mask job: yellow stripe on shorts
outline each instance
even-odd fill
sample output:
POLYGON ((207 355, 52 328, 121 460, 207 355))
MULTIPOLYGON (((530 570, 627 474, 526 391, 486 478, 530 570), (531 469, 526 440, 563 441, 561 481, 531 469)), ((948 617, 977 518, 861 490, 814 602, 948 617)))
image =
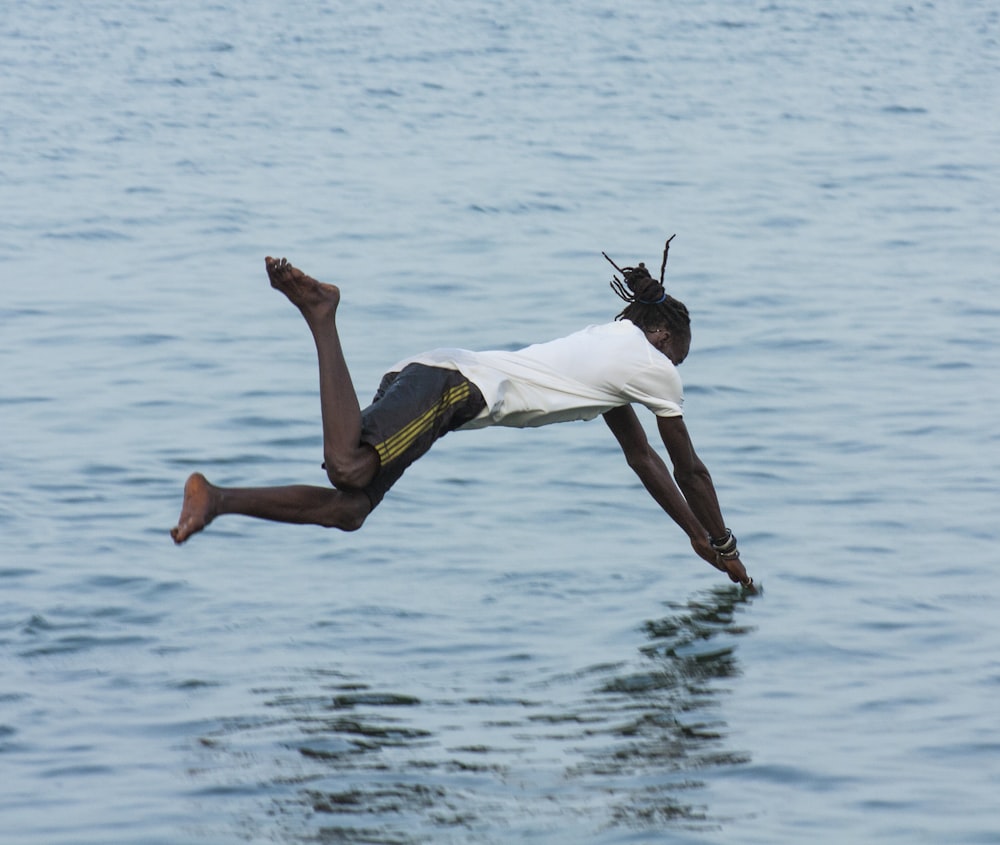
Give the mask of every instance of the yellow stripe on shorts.
POLYGON ((470 387, 468 381, 447 390, 435 405, 406 425, 401 430, 375 446, 382 465, 385 466, 406 451, 418 437, 428 432, 433 426, 436 418, 452 406, 466 400, 470 394, 470 387))

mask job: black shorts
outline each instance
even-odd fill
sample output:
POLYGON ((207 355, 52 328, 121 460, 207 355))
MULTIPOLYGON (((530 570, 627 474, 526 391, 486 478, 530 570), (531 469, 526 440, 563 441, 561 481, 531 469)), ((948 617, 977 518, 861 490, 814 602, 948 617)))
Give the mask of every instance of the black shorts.
POLYGON ((404 366, 402 371, 385 374, 371 404, 362 411, 361 441, 372 446, 379 456, 380 466, 373 480, 363 490, 369 498, 373 509, 380 503, 388 490, 402 475, 406 468, 427 452, 437 439, 475 418, 486 406, 485 400, 477 387, 458 371, 415 363, 404 366))

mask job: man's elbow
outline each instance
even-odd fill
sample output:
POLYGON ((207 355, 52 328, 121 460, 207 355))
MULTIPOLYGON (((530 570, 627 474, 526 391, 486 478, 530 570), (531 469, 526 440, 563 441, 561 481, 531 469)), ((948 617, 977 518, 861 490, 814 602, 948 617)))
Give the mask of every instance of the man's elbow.
POLYGON ((648 448, 631 451, 626 455, 626 460, 629 467, 640 477, 646 477, 652 470, 655 464, 655 459, 651 449, 647 447, 648 448))
POLYGON ((706 482, 711 483, 711 477, 706 467, 702 464, 698 463, 689 467, 675 468, 674 475, 676 483, 682 487, 706 482))

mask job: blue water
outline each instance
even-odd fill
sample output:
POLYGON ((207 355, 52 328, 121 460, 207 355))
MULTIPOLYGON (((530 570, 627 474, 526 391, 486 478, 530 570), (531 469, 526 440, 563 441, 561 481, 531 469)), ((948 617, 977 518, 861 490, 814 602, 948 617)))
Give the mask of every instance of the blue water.
POLYGON ((574 2, 233 3, 6 0, 0 33, 0 836, 11 843, 343 842, 358 843, 1000 843, 999 529, 1000 16, 991 2, 916 3, 574 2), (223 518, 178 550, 169 540, 185 477, 196 468, 222 484, 323 483, 314 351, 300 315, 266 285, 262 257, 278 254, 343 287, 342 335, 357 386, 366 400, 389 363, 429 346, 516 347, 610 318, 618 310, 601 253, 656 265, 664 237, 675 232, 667 278, 694 315, 694 348, 683 368, 688 423, 763 596, 746 598, 700 560, 634 479, 602 423, 452 434, 411 470, 358 534, 223 518))

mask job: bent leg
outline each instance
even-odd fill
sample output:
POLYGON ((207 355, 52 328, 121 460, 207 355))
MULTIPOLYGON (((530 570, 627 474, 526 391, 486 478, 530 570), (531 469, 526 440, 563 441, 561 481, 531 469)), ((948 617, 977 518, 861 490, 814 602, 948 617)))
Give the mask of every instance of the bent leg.
POLYGON ((180 544, 202 530, 218 516, 225 514, 239 514, 262 519, 295 524, 312 524, 349 531, 358 530, 372 509, 368 497, 360 491, 346 491, 303 485, 257 488, 223 488, 210 484, 202 474, 194 473, 187 481, 184 491, 184 500, 178 524, 170 533, 176 544, 180 544))
POLYGON ((299 308, 313 336, 318 356, 321 406, 324 444, 324 457, 329 478, 336 487, 363 488, 373 479, 379 468, 379 458, 370 446, 361 442, 361 410, 341 346, 335 320, 341 293, 336 286, 318 282, 282 259, 268 258, 264 261, 271 284, 299 308))

